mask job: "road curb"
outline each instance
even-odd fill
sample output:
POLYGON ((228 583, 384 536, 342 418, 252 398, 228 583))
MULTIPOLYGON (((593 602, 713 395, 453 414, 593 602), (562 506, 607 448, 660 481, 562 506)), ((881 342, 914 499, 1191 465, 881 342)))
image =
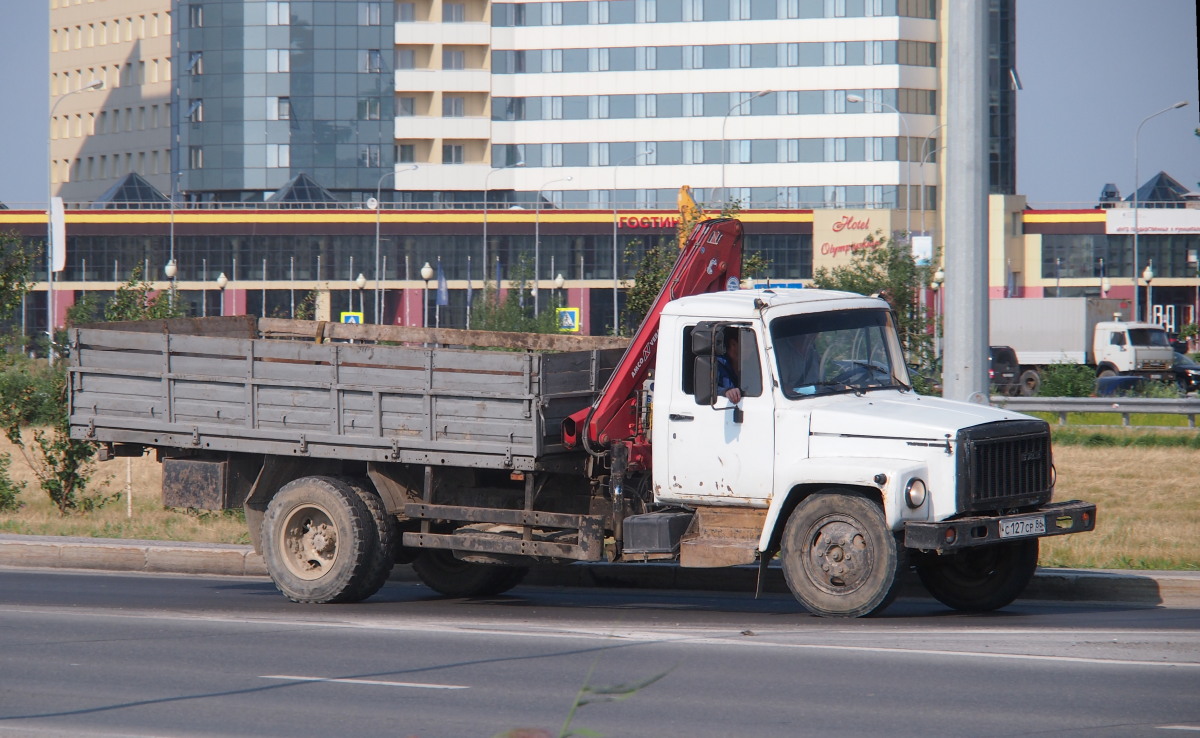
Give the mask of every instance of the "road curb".
MULTIPOLYGON (((196 543, 0 534, 0 567, 102 570, 106 571, 267 577, 264 561, 250 546, 196 543)), ((1099 602, 1200 608, 1200 572, 1039 569, 1021 599, 1079 602, 1099 602)), ((535 566, 525 581, 531 585, 612 588, 754 592, 758 567, 746 566, 717 569, 686 569, 670 564, 642 564, 576 563, 568 566, 535 566)), ((902 580, 901 597, 929 597, 915 575, 902 580)), ((776 594, 788 591, 778 566, 769 569, 765 589, 776 594)), ((417 581, 410 566, 396 566, 391 578, 396 581, 417 581)))

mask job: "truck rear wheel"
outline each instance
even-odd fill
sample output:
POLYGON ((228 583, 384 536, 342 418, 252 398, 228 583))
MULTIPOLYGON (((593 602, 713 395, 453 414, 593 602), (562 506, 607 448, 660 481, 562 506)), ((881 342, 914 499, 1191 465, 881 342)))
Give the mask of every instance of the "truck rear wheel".
POLYGON ((378 543, 368 561, 367 573, 364 575, 358 599, 366 599, 377 593, 386 581, 396 563, 401 535, 395 517, 389 514, 381 498, 371 490, 369 482, 362 479, 347 478, 343 480, 355 492, 365 505, 374 524, 378 543))
POLYGON ((368 507, 350 485, 332 477, 304 477, 288 483, 271 499, 262 523, 263 556, 268 570, 277 588, 290 599, 297 602, 322 604, 358 601, 367 597, 379 554, 378 534, 368 507))
POLYGON ((995 610, 1006 606, 1015 600, 1025 589, 1035 572, 1039 551, 1038 538, 972 548, 948 555, 925 554, 917 561, 916 568, 919 577, 932 596, 942 603, 956 610, 979 612, 995 610))
POLYGON ((896 596, 905 550, 888 528, 880 507, 856 490, 818 493, 803 500, 792 513, 785 528, 781 547, 782 567, 789 588, 800 603, 813 614, 828 617, 857 617, 875 614, 888 606, 896 596))
POLYGON ((452 597, 476 597, 497 595, 507 591, 518 585, 528 572, 528 567, 473 563, 457 559, 451 551, 442 549, 425 549, 412 565, 415 572, 424 584, 444 595, 452 597))

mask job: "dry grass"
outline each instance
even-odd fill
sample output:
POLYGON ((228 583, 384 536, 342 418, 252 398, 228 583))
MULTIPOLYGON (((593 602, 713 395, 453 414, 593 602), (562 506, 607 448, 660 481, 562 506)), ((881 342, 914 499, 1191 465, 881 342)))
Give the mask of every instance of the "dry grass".
MULTIPOLYGON (((1060 444, 1054 447, 1058 478, 1056 500, 1084 499, 1099 505, 1097 531, 1043 540, 1041 562, 1045 566, 1081 568, 1200 569, 1200 492, 1190 468, 1200 463, 1200 451, 1174 448, 1109 447, 1097 448, 1060 444)), ((0 531, 25 534, 240 543, 249 542, 241 515, 186 512, 160 506, 160 465, 150 456, 130 460, 133 493, 132 516, 128 515, 125 496, 126 458, 99 464, 93 487, 105 494, 122 496, 91 514, 61 517, 33 480, 16 450, 0 437, 0 452, 14 452, 13 476, 29 482, 23 496, 25 506, 17 512, 0 514, 0 531)))
POLYGON ((1041 565, 1087 568, 1200 569, 1200 493, 1191 468, 1200 462, 1200 451, 1175 448, 1110 447, 1095 448, 1058 444, 1054 450, 1058 479, 1056 494, 1057 500, 1081 499, 1097 503, 1097 529, 1093 532, 1047 539, 1042 542, 1041 565))
POLYGON ((0 435, 0 453, 10 453, 12 457, 10 472, 15 481, 27 483, 21 499, 24 504, 19 511, 0 513, 0 532, 22 534, 227 543, 249 543, 244 519, 240 512, 210 513, 163 508, 160 501, 161 467, 152 456, 128 459, 122 458, 98 464, 88 492, 114 498, 100 509, 89 513, 60 516, 55 506, 40 488, 18 450, 0 435), (125 493, 127 469, 131 472, 132 505, 125 493))

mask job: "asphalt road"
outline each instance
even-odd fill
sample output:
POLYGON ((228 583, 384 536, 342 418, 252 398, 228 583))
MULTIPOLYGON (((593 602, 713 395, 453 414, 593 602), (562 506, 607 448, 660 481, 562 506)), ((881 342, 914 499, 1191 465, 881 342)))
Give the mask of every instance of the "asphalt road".
POLYGON ((93 573, 0 569, 0 736, 405 736, 465 738, 530 726, 558 732, 581 685, 607 686, 666 675, 622 702, 580 706, 572 726, 610 736, 1011 736, 1015 735, 1162 736, 1200 730, 1200 609, 1021 602, 998 613, 974 616, 952 613, 928 599, 900 601, 879 618, 849 621, 819 619, 805 613, 786 595, 756 600, 741 594, 520 587, 503 597, 475 600, 442 599, 416 583, 392 582, 365 604, 305 607, 286 602, 266 579, 93 573))

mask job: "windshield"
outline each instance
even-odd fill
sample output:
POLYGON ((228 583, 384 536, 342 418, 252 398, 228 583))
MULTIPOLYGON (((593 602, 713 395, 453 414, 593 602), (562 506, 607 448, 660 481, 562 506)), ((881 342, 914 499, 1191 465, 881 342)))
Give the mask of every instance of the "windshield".
POLYGON ((856 392, 887 387, 909 387, 910 383, 890 313, 884 310, 854 310, 845 312, 789 316, 772 321, 770 329, 776 367, 783 392, 788 398, 795 399, 813 395, 852 391, 856 392))
POLYGON ((1169 348, 1170 344, 1167 335, 1162 329, 1146 328, 1131 328, 1129 331, 1131 345, 1136 346, 1169 348))

